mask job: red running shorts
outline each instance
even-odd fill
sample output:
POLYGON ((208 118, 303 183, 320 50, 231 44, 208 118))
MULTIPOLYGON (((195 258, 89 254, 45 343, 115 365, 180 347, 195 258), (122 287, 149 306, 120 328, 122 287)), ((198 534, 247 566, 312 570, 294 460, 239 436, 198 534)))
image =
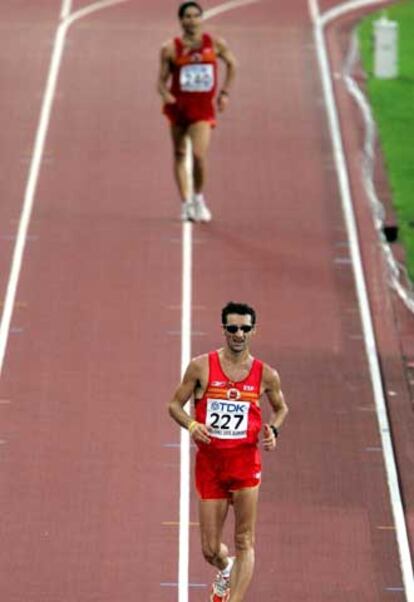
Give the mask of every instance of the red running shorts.
POLYGON ((212 103, 201 103, 198 105, 194 103, 187 103, 185 104, 178 101, 173 104, 165 104, 163 108, 163 112, 172 124, 182 127, 186 127, 196 122, 203 121, 210 123, 213 128, 216 123, 215 112, 212 103))
POLYGON ((259 486, 261 478, 261 465, 260 452, 256 445, 248 445, 229 449, 211 450, 199 449, 196 454, 195 469, 195 483, 198 494, 201 499, 230 499, 233 492, 238 490, 259 486))

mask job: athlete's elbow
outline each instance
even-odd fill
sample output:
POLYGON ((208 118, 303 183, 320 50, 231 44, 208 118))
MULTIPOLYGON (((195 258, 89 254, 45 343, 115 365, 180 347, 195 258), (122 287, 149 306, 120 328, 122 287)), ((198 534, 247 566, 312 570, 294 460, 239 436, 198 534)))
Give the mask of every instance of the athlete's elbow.
POLYGON ((178 403, 176 399, 173 399, 168 403, 167 408, 168 414, 169 414, 171 418, 176 419, 177 411, 177 407, 178 403))
POLYGON ((238 69, 239 65, 237 59, 233 58, 229 61, 228 66, 231 76, 232 74, 233 78, 235 74, 238 69))
POLYGON ((168 402, 167 407, 167 411, 170 416, 173 417, 173 404, 174 400, 172 400, 168 402))

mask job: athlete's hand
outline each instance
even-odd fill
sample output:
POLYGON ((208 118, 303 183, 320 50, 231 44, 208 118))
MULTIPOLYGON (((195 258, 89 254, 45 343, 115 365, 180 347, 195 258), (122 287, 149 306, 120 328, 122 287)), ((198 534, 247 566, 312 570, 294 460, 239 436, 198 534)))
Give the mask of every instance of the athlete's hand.
POLYGON ((229 102, 229 98, 228 94, 220 93, 217 98, 217 105, 219 112, 223 112, 226 108, 229 102))
POLYGON ((191 430, 191 438, 196 442, 200 442, 205 444, 209 444, 212 442, 211 441, 207 427, 204 424, 197 422, 191 430))
POLYGON ((263 438, 263 444, 265 451, 270 451, 276 448, 277 441, 275 436, 267 423, 264 425, 263 438))
POLYGON ((175 104, 176 102, 176 98, 170 93, 168 92, 164 94, 162 98, 164 104, 175 104))

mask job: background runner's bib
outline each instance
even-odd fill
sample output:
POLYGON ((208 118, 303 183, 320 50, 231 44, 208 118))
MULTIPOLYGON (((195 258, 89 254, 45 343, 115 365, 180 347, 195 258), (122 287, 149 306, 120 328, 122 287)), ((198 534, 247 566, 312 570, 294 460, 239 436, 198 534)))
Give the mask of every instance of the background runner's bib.
POLYGON ((212 124, 215 123, 215 113, 214 100, 217 84, 217 57, 213 39, 209 34, 204 33, 197 48, 188 48, 180 37, 174 38, 174 58, 171 63, 171 81, 170 92, 176 98, 176 103, 164 105, 164 112, 171 118, 172 122, 181 125, 186 125, 200 121, 206 121, 212 124))
POLYGON ((206 425, 211 436, 221 439, 242 439, 246 438, 248 427, 250 403, 241 401, 228 401, 213 399, 207 399, 206 425))
POLYGON ((212 64, 189 64, 183 66, 180 71, 180 89, 184 92, 210 92, 214 86, 214 70, 212 64))

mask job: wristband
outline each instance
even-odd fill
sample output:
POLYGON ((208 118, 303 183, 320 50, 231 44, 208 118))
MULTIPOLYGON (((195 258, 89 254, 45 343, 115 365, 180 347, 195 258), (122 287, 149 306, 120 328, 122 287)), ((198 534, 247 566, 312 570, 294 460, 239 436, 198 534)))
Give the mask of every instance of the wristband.
POLYGON ((189 424, 187 428, 191 435, 192 433, 197 425, 198 425, 198 422, 194 420, 192 420, 189 424))
POLYGON ((229 93, 226 91, 225 90, 221 90, 219 93, 219 96, 223 95, 229 97, 229 93))
POLYGON ((273 425, 270 425, 270 428, 273 433, 274 437, 277 438, 279 434, 278 428, 273 425))

